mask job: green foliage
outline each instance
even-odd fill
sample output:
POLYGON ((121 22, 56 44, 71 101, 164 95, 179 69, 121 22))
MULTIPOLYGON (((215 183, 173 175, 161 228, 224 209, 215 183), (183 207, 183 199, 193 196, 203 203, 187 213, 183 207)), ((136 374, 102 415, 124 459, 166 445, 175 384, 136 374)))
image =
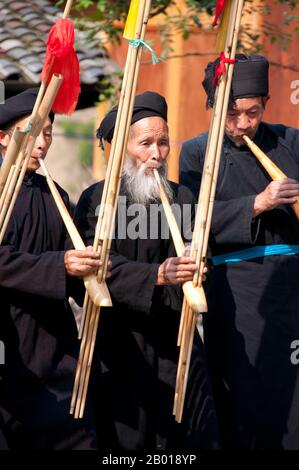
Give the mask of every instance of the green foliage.
MULTIPOLYGON (((151 16, 155 16, 162 13, 165 20, 160 24, 161 40, 164 47, 163 52, 163 56, 165 59, 172 50, 171 43, 171 38, 173 34, 178 32, 183 35, 184 40, 188 38, 194 26, 201 28, 200 13, 204 12, 210 15, 214 15, 214 8, 217 0, 186 0, 187 10, 183 13, 176 4, 176 0, 153 0, 151 8, 151 16), (175 7, 170 14, 169 9, 170 6, 175 7)), ((115 23, 118 21, 125 21, 131 0, 75 0, 74 5, 80 15, 78 23, 82 28, 86 28, 87 20, 92 20, 91 31, 93 38, 100 32, 106 33, 111 41, 116 43, 120 41, 122 33, 122 29, 115 23)), ((244 45, 244 49, 253 52, 261 49, 261 45, 258 40, 262 31, 252 31, 246 25, 241 33, 240 46, 244 45)), ((285 8, 284 23, 287 24, 294 23, 294 32, 297 33, 299 29, 299 15, 293 14, 294 10, 299 7, 299 0, 275 0, 275 3, 283 4, 285 8)), ((282 24, 279 28, 268 20, 265 25, 263 32, 270 37, 271 41, 276 41, 281 47, 285 48, 290 38, 284 34, 282 24)), ((259 7, 255 6, 253 0, 245 0, 245 8, 249 13, 253 13, 258 10, 263 14, 270 18, 273 1, 269 0, 265 0, 259 7)))
POLYGON ((91 166, 92 162, 93 146, 93 140, 94 128, 93 121, 84 122, 78 121, 60 121, 59 124, 64 131, 65 136, 69 138, 75 138, 79 140, 77 148, 77 152, 78 158, 82 166, 91 166))
MULTIPOLYGON (((261 13, 266 18, 261 31, 254 28, 249 24, 243 26, 240 32, 238 50, 249 53, 258 53, 264 48, 261 39, 262 34, 269 38, 271 43, 276 43, 281 49, 286 49, 293 36, 286 32, 284 26, 292 24, 293 34, 299 34, 299 16, 295 10, 299 7, 299 0, 264 0, 258 7, 253 0, 245 0, 245 9, 248 14, 261 13), (271 23, 271 11, 274 3, 284 5, 283 23, 279 25, 271 23)), ((151 17, 162 14, 163 21, 159 25, 162 48, 161 58, 165 60, 174 52, 173 43, 174 34, 180 33, 184 39, 188 38, 196 26, 199 30, 203 27, 201 23, 201 13, 206 13, 211 16, 210 25, 204 27, 211 28, 212 18, 214 11, 216 0, 185 0, 187 8, 182 11, 175 0, 153 0, 151 7, 151 17), (172 7, 171 12, 168 7, 172 7)), ((91 38, 99 40, 99 45, 105 49, 105 43, 101 42, 104 32, 112 43, 119 43, 123 32, 119 25, 126 20, 131 0, 75 0, 74 5, 79 15, 77 26, 88 30, 91 38)), ((117 75, 112 77, 112 84, 103 89, 100 96, 100 100, 110 97, 115 98, 121 77, 117 75)))

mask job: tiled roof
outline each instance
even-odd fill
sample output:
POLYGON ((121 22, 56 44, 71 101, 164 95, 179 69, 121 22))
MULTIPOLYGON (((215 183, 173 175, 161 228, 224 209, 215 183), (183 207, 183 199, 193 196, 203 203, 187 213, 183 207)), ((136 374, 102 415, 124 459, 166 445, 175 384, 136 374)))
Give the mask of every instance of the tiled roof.
MULTIPOLYGON (((6 0, 1 0, 0 29, 0 80, 7 82, 21 83, 27 86, 39 83, 45 52, 45 45, 47 36, 56 19, 62 16, 61 11, 47 0, 16 1, 6 0)), ((81 84, 89 88, 94 88, 104 76, 109 75, 115 68, 113 62, 107 58, 96 41, 91 42, 87 41, 85 32, 76 30, 75 37, 75 47, 80 64, 81 84)))

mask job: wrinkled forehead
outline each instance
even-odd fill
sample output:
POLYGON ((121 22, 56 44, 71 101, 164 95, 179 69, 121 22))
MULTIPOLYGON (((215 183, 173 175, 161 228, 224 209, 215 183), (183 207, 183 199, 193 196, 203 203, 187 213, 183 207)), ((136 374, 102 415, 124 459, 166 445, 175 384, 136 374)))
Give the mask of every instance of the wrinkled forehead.
POLYGON ((263 107, 263 97, 259 96, 258 97, 240 98, 236 99, 233 103, 228 109, 232 109, 240 111, 245 111, 251 108, 258 107, 263 107))
MULTIPOLYGON (((30 121, 31 115, 31 114, 28 115, 19 119, 12 124, 11 128, 13 129, 16 127, 20 128, 20 130, 25 130, 28 126, 30 121)), ((52 127, 52 123, 50 117, 48 116, 43 126, 43 128, 50 127, 52 127)))
POLYGON ((130 129, 134 136, 135 135, 148 134, 153 132, 154 133, 164 134, 168 136, 168 126, 166 122, 162 117, 156 116, 152 116, 150 117, 146 117, 137 121, 130 126, 130 129))

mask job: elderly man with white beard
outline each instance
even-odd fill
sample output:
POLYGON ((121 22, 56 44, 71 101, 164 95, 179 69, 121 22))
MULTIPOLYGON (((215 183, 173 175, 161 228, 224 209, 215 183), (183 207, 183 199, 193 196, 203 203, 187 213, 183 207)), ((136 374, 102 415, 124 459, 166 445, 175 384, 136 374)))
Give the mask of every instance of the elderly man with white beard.
MULTIPOLYGON (((176 257, 175 250, 171 239, 162 237, 166 222, 161 211, 151 212, 151 208, 161 203, 157 185, 152 169, 157 168, 169 199, 182 209, 185 204, 193 209, 180 212, 194 215, 194 200, 188 189, 167 180, 167 158, 170 149, 167 121, 167 104, 163 97, 152 91, 136 96, 127 147, 127 154, 123 172, 115 231, 111 252, 112 270, 108 283, 113 302, 113 308, 102 309, 93 368, 93 393, 96 419, 101 450, 137 450, 142 451, 191 449, 196 450, 218 448, 218 430, 202 345, 199 335, 195 335, 183 420, 181 424, 176 423, 172 414, 178 357, 177 339, 182 301, 181 283, 192 280, 196 267, 194 260, 188 256, 176 257), (143 209, 137 225, 133 223, 133 205, 143 209), (120 224, 127 229, 124 234, 119 228, 120 224), (138 225, 138 232, 129 229, 138 225)), ((85 241, 89 243, 93 241, 98 209, 103 188, 103 182, 99 182, 84 191, 76 208, 75 219, 85 241)), ((118 107, 114 107, 104 118, 98 130, 97 137, 111 143, 118 107)), ((183 220, 181 226, 192 222, 183 220)))

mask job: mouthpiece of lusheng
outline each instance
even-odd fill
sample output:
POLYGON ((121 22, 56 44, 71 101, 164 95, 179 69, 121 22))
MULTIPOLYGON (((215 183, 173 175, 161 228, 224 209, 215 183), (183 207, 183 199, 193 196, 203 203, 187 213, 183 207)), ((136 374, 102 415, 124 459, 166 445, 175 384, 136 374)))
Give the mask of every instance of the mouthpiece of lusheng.
POLYGON ((203 287, 194 287, 193 282, 191 281, 190 281, 183 283, 182 288, 185 296, 188 303, 188 304, 194 313, 204 313, 208 311, 206 299, 203 287))
POLYGON ((108 288, 106 283, 99 283, 95 275, 84 276, 84 283, 87 291, 94 304, 99 307, 111 307, 112 303, 108 288))

